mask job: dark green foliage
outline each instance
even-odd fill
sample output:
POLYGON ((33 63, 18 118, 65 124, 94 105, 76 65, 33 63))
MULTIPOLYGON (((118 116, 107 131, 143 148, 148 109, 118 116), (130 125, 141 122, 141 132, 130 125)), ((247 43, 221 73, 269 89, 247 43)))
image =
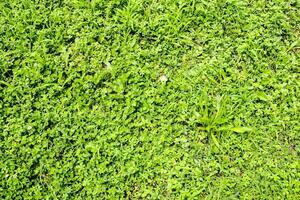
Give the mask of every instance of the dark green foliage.
POLYGON ((212 199, 300 199, 300 135, 299 112, 300 16, 300 1, 230 0, 201 1, 197 0, 93 0, 89 1, 77 0, 2 0, 0 6, 0 199, 212 199))

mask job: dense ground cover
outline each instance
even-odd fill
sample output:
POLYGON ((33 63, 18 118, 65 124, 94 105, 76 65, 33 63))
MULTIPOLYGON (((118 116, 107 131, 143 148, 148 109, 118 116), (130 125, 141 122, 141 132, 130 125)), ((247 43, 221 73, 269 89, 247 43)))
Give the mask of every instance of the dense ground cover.
POLYGON ((271 1, 229 0, 90 0, 48 0, 7 0, 0 3, 0 197, 10 199, 32 198, 39 199, 101 198, 106 199, 128 198, 171 199, 300 199, 300 149, 299 100, 300 22, 299 1, 275 0, 271 1))

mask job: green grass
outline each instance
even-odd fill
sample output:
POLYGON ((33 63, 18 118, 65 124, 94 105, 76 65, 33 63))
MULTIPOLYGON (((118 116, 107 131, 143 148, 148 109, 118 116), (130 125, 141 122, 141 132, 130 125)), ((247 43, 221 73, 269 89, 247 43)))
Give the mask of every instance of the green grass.
POLYGON ((300 199, 300 90, 300 2, 296 0, 254 0, 93 0, 89 1, 77 0, 0 0, 0 199, 300 199))

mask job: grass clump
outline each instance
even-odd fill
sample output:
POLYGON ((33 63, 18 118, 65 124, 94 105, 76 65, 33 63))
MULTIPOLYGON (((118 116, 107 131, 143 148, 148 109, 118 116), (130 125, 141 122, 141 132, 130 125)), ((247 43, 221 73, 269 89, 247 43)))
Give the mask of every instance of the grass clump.
POLYGON ((299 37, 300 30, 299 1, 273 1, 259 0, 255 1, 215 0, 210 1, 182 0, 178 1, 164 0, 93 0, 89 1, 77 0, 45 1, 21 0, 0 1, 0 195, 2 199, 97 199, 218 199, 299 199, 300 190, 299 81, 300 42, 299 37))

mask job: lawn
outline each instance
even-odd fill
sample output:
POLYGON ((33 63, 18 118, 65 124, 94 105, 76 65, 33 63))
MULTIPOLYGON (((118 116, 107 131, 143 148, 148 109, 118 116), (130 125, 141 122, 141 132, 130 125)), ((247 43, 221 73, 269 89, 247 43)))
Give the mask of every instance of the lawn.
POLYGON ((295 0, 70 0, 0 0, 0 199, 7 199, 300 199, 300 2, 295 0))

